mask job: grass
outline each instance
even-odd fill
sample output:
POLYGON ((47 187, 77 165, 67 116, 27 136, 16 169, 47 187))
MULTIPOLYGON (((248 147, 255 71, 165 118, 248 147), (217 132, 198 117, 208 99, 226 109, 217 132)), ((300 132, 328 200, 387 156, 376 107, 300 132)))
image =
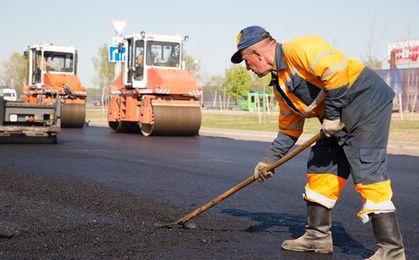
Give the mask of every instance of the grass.
MULTIPOLYGON (((202 119, 202 127, 213 128, 264 131, 278 131, 278 114, 266 115, 261 115, 260 120, 257 113, 238 111, 232 111, 226 112, 203 110, 202 119)), ((412 114, 405 116, 405 120, 400 120, 399 114, 393 114, 390 131, 390 140, 400 141, 419 142, 419 114, 412 114)), ((95 109, 87 109, 87 119, 93 121, 99 121, 106 122, 106 108, 103 114, 101 109, 93 108, 95 109)), ((321 126, 316 118, 312 118, 305 121, 304 132, 306 134, 313 134, 318 132, 321 126)))
POLYGON ((406 141, 415 142, 419 142, 419 118, 416 118, 403 120, 397 119, 394 115, 393 118, 391 122, 390 133, 390 140, 406 141))
POLYGON ((87 108, 86 111, 86 119, 92 121, 101 121, 106 122, 107 120, 107 109, 106 107, 103 111, 101 108, 87 108))
MULTIPOLYGON (((278 114, 264 115, 259 116, 257 113, 245 112, 227 112, 203 111, 202 124, 203 127, 214 128, 234 129, 241 130, 269 131, 278 131, 278 114)), ((307 133, 314 133, 320 129, 320 125, 317 119, 307 119, 305 123, 304 132, 307 133)))

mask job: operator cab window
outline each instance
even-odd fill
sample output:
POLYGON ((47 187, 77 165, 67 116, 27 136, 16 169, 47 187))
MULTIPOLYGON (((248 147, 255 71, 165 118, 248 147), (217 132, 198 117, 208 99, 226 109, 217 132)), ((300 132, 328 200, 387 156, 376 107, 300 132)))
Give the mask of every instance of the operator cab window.
POLYGON ((73 54, 71 53, 55 52, 46 51, 45 50, 44 55, 43 69, 47 71, 60 72, 66 72, 70 73, 73 72, 73 54))
POLYGON ((149 66, 172 67, 180 67, 180 43, 167 42, 153 41, 147 41, 147 53, 146 64, 149 66))
POLYGON ((135 68, 134 79, 138 81, 139 81, 143 80, 144 72, 144 41, 142 40, 137 40, 135 43, 135 68))
POLYGON ((32 82, 30 83, 35 84, 41 82, 41 75, 42 57, 42 52, 40 51, 35 51, 33 50, 34 59, 32 61, 32 82))

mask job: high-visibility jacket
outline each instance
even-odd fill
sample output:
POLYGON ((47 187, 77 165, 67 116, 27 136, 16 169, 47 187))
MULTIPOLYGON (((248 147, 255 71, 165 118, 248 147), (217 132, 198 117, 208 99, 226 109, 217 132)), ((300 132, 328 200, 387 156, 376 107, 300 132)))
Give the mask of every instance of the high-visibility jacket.
POLYGON ((363 70, 365 65, 351 58, 345 56, 339 51, 335 49, 319 37, 313 36, 299 37, 283 44, 282 48, 277 48, 276 64, 277 66, 277 84, 274 85, 275 93, 279 102, 281 114, 279 120, 280 132, 296 137, 302 134, 304 118, 309 117, 324 117, 331 120, 339 118, 340 110, 347 105, 346 95, 349 89, 363 70))
POLYGON ((279 125, 279 135, 273 144, 272 150, 263 160, 267 162, 273 162, 276 158, 272 156, 282 157, 294 144, 303 131, 304 122, 305 118, 315 117, 333 120, 339 118, 341 109, 348 105, 347 95, 351 87, 366 66, 357 60, 347 57, 339 51, 328 44, 322 38, 315 36, 304 36, 295 38, 283 44, 277 43, 274 67, 272 73, 272 83, 275 95, 280 106, 279 125))

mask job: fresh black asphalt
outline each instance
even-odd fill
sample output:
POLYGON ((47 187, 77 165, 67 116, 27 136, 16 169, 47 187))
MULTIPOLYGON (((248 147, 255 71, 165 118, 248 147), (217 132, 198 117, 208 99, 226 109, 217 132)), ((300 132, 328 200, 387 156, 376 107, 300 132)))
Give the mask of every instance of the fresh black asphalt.
MULTIPOLYGON (((193 230, 156 228, 153 223, 157 221, 173 221, 209 201, 250 176, 261 154, 268 147, 268 143, 208 137, 144 137, 138 134, 116 134, 105 128, 87 127, 83 129, 63 129, 57 145, 0 145, 0 176, 2 184, 0 191, 0 224, 9 224, 21 232, 13 238, 0 238, 0 256, 26 258, 59 257, 114 257, 183 259, 194 258, 270 259, 274 258, 293 259, 319 259, 316 254, 287 252, 280 249, 282 240, 299 237, 304 231, 305 219, 305 203, 302 197, 306 180, 305 171, 308 150, 302 153, 276 170, 277 174, 265 183, 254 183, 193 220, 199 227, 193 230)), ((419 189, 419 157, 389 155, 388 160, 388 170, 391 177, 394 194, 393 200, 397 208, 408 257, 412 259, 419 258, 419 218, 418 213, 419 197, 417 193, 419 189)), ((375 248, 371 224, 362 224, 356 215, 361 206, 361 200, 350 180, 333 212, 333 226, 334 254, 319 258, 350 259, 361 259, 373 253, 375 248)))

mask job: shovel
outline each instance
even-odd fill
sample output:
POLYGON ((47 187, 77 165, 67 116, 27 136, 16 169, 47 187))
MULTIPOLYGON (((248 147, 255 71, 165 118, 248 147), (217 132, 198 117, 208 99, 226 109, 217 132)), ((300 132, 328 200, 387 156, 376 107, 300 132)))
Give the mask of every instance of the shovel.
MULTIPOLYGON (((214 199, 182 217, 176 221, 168 223, 156 223, 155 226, 162 227, 172 228, 178 226, 185 228, 195 228, 195 224, 188 225, 187 222, 202 213, 206 211, 220 202, 225 199, 232 195, 238 191, 256 181, 255 177, 252 176, 233 187, 228 190, 214 199)), ((323 132, 320 132, 308 140, 297 148, 293 150, 277 161, 265 167, 266 172, 272 171, 274 169, 280 166, 289 160, 297 155, 308 147, 309 147, 314 143, 322 139, 324 136, 323 132)))

